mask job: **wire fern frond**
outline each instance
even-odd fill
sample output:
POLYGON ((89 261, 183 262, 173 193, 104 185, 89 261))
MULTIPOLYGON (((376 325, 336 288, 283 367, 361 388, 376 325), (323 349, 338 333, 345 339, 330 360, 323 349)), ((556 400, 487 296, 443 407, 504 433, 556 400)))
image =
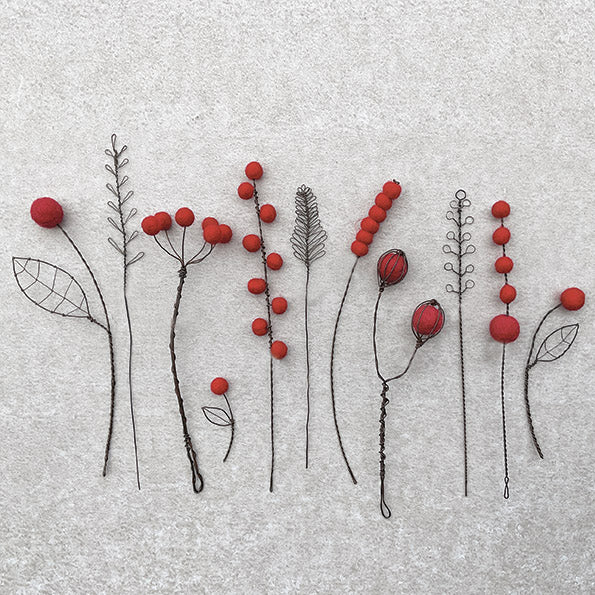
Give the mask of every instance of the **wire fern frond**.
POLYGON ((303 185, 297 189, 295 201, 296 206, 295 208, 296 216, 294 229, 291 239, 294 256, 303 262, 307 268, 315 261, 321 258, 326 254, 325 245, 327 234, 320 222, 317 200, 310 187, 303 185))

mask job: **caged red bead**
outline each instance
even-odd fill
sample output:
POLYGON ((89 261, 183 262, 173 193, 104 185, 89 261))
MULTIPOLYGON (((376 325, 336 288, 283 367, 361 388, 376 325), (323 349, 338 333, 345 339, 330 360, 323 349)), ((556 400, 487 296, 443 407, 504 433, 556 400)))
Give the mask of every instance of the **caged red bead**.
POLYGON ((149 215, 142 220, 141 225, 143 230, 147 235, 154 236, 158 234, 162 230, 158 220, 155 216, 149 215))
POLYGON ((238 187, 238 196, 244 200, 248 200, 252 198, 254 194, 254 188, 252 184, 248 182, 242 182, 238 187))
POLYGON ((370 218, 379 223, 383 222, 387 218, 387 214, 385 210, 374 204, 370 209, 368 214, 370 218))
POLYGON ((356 235, 356 240, 368 245, 372 244, 373 240, 373 234, 368 232, 364 230, 359 230, 356 235))
POLYGON ((260 278, 254 278, 249 280, 247 285, 249 292, 256 295, 261 294, 265 291, 266 287, 266 283, 264 279, 260 278))
POLYGON ((220 226, 217 224, 207 225, 203 230, 203 237, 205 241, 210 244, 214 245, 220 242, 221 238, 221 233, 220 226))
POLYGON ((225 224, 222 224, 218 226, 221 234, 220 243, 225 243, 223 244, 229 243, 232 238, 233 234, 232 230, 230 226, 225 224))
POLYGON ((375 204, 380 208, 386 211, 390 210, 392 206, 392 201, 387 195, 383 193, 379 193, 376 197, 375 200, 375 204))
POLYGON ((223 395, 228 391, 229 387, 228 381, 224 378, 220 377, 216 377, 218 378, 213 379, 210 386, 212 392, 217 395, 223 395))
POLYGON ((51 228, 55 227, 61 223, 63 219, 63 210, 60 204, 52 198, 48 197, 43 197, 34 200, 30 208, 30 214, 34 222, 45 228, 51 228))
POLYGON ((517 294, 516 290, 513 286, 509 284, 505 284, 501 289, 499 294, 500 298, 503 303, 508 304, 512 303, 516 298, 517 294))
POLYGON ((392 200, 396 199, 400 196, 401 192, 401 185, 394 181, 387 181, 383 186, 382 192, 392 200))
POLYGON ((497 259, 495 263, 495 268, 498 273, 505 274, 509 273, 513 268, 514 264, 512 259, 506 256, 502 256, 497 259))
POLYGON ((277 215, 276 210, 274 206, 269 204, 264 204, 260 209, 260 218, 263 222, 267 223, 271 223, 275 220, 277 215))
POLYGON ((495 203, 492 207, 492 214, 495 218, 502 219, 507 217, 510 213, 510 205, 506 201, 500 200, 495 203))
POLYGON ((191 209, 186 207, 182 207, 177 211, 175 215, 175 219, 176 223, 182 227, 189 227, 194 223, 195 217, 194 213, 191 209))
POLYGON ((581 289, 574 287, 564 290, 561 295, 560 299, 562 306, 569 311, 573 311, 581 309, 584 305, 585 301, 585 293, 581 289))
POLYGON ((510 240, 511 234, 509 229, 503 226, 501 226, 494 231, 492 238, 495 244, 499 245, 503 245, 507 244, 510 240))
POLYGON ((271 353, 275 359, 283 359, 287 354, 288 349, 285 343, 277 340, 272 343, 271 348, 271 353))
POLYGON ((432 337, 438 334, 444 326, 444 314, 435 299, 430 301, 420 304, 415 310, 412 319, 412 328, 416 336, 428 337, 432 337))
POLYGON ((261 247, 260 237, 254 234, 249 234, 244 237, 242 241, 243 247, 249 252, 257 252, 261 247))
POLYGON ((245 169, 245 173, 248 178, 252 180, 257 180, 261 178, 263 174, 263 169, 260 163, 256 161, 248 163, 245 169))
POLYGON ((379 229, 379 223, 370 217, 367 217, 362 220, 360 225, 361 229, 370 233, 375 234, 379 229))
POLYGON ((520 326, 517 320, 512 316, 504 314, 501 314, 496 316, 491 320, 489 329, 492 337, 495 340, 502 343, 510 343, 515 341, 518 337, 520 333, 520 326))
POLYGON ((368 252, 368 245, 360 241, 356 240, 351 245, 351 251, 359 257, 366 255, 368 252))
POLYGON ((252 323, 252 330, 255 335, 259 336, 263 336, 267 334, 268 330, 268 325, 267 321, 263 318, 256 318, 252 323))
POLYGON ((207 227, 211 225, 219 225, 218 220, 212 217, 207 217, 205 218, 204 218, 201 225, 203 230, 207 227))
POLYGON ((283 265, 283 258, 277 253, 270 253, 266 259, 267 265, 270 269, 275 270, 280 270, 283 265))
POLYGON ((277 297, 272 300, 271 305, 272 309, 274 313, 279 315, 285 313, 288 307, 288 303, 286 299, 282 297, 277 297))
POLYGON ((379 283, 382 287, 390 286, 398 283, 406 276, 408 269, 408 264, 404 252, 395 249, 384 253, 379 259, 377 265, 377 271, 379 283))
POLYGON ((154 216, 157 220, 161 231, 166 231, 170 229, 172 224, 172 219, 169 213, 162 211, 155 214, 154 216))

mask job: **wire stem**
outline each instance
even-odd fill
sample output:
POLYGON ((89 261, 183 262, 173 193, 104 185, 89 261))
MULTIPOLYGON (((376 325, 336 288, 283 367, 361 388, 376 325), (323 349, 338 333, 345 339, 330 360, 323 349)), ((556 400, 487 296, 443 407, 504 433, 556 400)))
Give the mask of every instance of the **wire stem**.
POLYGON ((502 346, 501 373, 501 400, 502 422, 503 453, 504 463, 504 490, 503 495, 505 499, 509 499, 509 480, 508 459, 507 438, 505 404, 505 361, 506 345, 505 342, 502 346))
POLYGON ((227 460, 231 450, 234 438, 235 430, 235 421, 230 403, 226 394, 223 394, 224 398, 226 402, 229 412, 231 424, 231 432, 230 439, 227 451, 223 460, 224 463, 227 460))
POLYGON ((309 434, 310 412, 310 364, 309 341, 308 307, 308 299, 310 275, 310 269, 309 265, 306 265, 306 279, 305 288, 304 311, 305 335, 306 367, 306 379, 307 383, 306 392, 306 397, 307 411, 305 429, 305 467, 309 468, 309 434))

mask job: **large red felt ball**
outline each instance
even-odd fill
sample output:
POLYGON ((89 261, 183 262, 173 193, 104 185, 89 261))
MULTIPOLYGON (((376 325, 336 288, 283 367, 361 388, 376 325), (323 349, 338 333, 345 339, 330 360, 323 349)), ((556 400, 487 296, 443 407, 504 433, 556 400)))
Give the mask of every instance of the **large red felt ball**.
POLYGON ((369 245, 373 242, 373 234, 366 231, 360 229, 357 233, 356 236, 356 240, 357 240, 366 244, 369 245))
POLYGON ((272 300, 271 306, 275 314, 282 314, 286 312, 288 305, 288 303, 286 299, 282 297, 277 297, 272 300))
POLYGON ((279 270, 283 265, 283 258, 277 253, 272 253, 268 255, 266 261, 268 267, 273 270, 279 270))
POLYGON ((401 185, 393 181, 387 181, 383 186, 383 193, 388 196, 392 200, 394 200, 400 196, 401 190, 401 185))
POLYGON ((242 241, 243 247, 249 252, 257 252, 261 246, 260 237, 254 234, 249 234, 244 237, 242 241))
POLYGON ((376 197, 375 200, 375 204, 382 209, 386 211, 390 210, 392 206, 392 201, 387 195, 383 193, 379 193, 376 197))
POLYGON ((370 209, 368 214, 370 218, 379 223, 383 222, 386 218, 387 214, 385 210, 374 204, 370 209))
POLYGON ((172 224, 172 219, 168 212, 157 212, 154 216, 157 220, 160 226, 160 230, 165 231, 170 229, 172 224))
POLYGON ((444 322, 444 315, 439 308, 428 303, 424 303, 415 309, 412 319, 412 326, 419 335, 428 336, 434 336, 442 329, 444 322))
POLYGON ((154 236, 158 234, 161 230, 161 228, 158 220, 155 216, 150 215, 142 219, 141 226, 143 230, 147 235, 154 236))
POLYGON ((52 228, 60 224, 63 219, 63 210, 60 204, 52 198, 48 197, 43 197, 34 200, 30 208, 30 213, 33 220, 42 227, 47 228, 52 228))
POLYGON ((351 251, 359 257, 366 255, 368 252, 368 245, 360 241, 356 240, 351 245, 351 251))
POLYGON ((247 285, 249 292, 256 295, 260 294, 264 292, 266 288, 266 283, 264 279, 260 278, 254 278, 249 280, 247 285))
POLYGON ((252 330, 255 335, 260 336, 265 336, 268 331, 268 325, 267 321, 263 318, 256 318, 252 323, 252 330))
POLYGON ((263 174, 263 169, 260 163, 256 161, 248 163, 245 169, 245 173, 248 178, 252 180, 257 180, 261 178, 263 174))
POLYGON ((500 200, 495 203, 492 207, 492 214, 495 218, 502 219, 507 217, 510 213, 510 205, 506 201, 500 200))
POLYGON ((220 243, 228 243, 231 239, 233 235, 233 234, 232 230, 230 226, 225 224, 220 224, 219 228, 221 235, 220 243))
POLYGON ((271 346, 271 354, 277 359, 283 359, 287 354, 288 349, 286 344, 281 341, 274 341, 271 346))
POLYGON ((560 297, 560 300, 564 308, 571 311, 578 310, 582 308, 585 302, 585 293, 578 288, 574 287, 573 288, 569 288, 563 291, 560 297))
POLYGON ((491 320, 489 330, 493 339, 502 343, 509 343, 513 342, 518 338, 520 331, 520 327, 518 322, 514 317, 504 314, 496 316, 491 320))
POLYGON ((499 245, 503 245, 507 244, 510 240, 511 235, 509 229, 503 226, 501 226, 495 230, 492 237, 495 244, 499 245))
POLYGON ((516 290, 513 286, 509 284, 505 284, 500 291, 500 298, 503 303, 508 304, 512 303, 516 298, 517 294, 516 290))
POLYGON ((497 259, 495 263, 495 268, 498 273, 505 274, 509 273, 513 268, 514 264, 511 258, 506 256, 502 256, 497 259))
POLYGON ((247 200, 253 197, 254 192, 254 188, 252 184, 248 182, 242 182, 238 187, 237 191, 240 198, 247 200))
POLYGON ((211 383, 211 390, 214 394, 218 395, 222 395, 226 393, 229 389, 229 385, 226 379, 221 377, 216 377, 218 378, 213 379, 211 383))
POLYGON ((207 243, 215 245, 220 242, 221 238, 221 230, 218 224, 207 225, 203 230, 203 235, 204 239, 207 243))
POLYGON ((370 233, 375 234, 379 229, 379 223, 374 220, 370 217, 367 217, 362 220, 360 225, 361 229, 370 233))
POLYGON ((195 215, 191 209, 186 207, 182 207, 176 212, 175 217, 176 223, 182 227, 188 227, 192 225, 195 219, 195 215))
POLYGON ((212 217, 207 217, 205 218, 204 218, 201 225, 203 230, 207 227, 211 225, 219 225, 218 220, 212 217))
POLYGON ((274 206, 270 204, 264 204, 260 209, 260 217, 262 221, 266 223, 270 223, 274 221, 277 215, 276 210, 274 206))
POLYGON ((378 276, 384 286, 389 286, 398 283, 404 278, 407 273, 408 267, 404 253, 395 250, 385 254, 380 257, 377 266, 378 276))

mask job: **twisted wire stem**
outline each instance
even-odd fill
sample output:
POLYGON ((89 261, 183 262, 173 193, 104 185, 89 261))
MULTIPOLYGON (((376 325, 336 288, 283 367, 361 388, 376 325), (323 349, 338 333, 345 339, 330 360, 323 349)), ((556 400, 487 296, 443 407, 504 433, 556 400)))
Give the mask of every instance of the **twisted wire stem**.
POLYGON ((505 499, 509 499, 509 478, 508 459, 507 436, 506 422, 505 399, 505 366, 506 344, 504 343, 502 347, 501 372, 501 402, 502 424, 503 453, 504 467, 504 490, 503 495, 505 499))

